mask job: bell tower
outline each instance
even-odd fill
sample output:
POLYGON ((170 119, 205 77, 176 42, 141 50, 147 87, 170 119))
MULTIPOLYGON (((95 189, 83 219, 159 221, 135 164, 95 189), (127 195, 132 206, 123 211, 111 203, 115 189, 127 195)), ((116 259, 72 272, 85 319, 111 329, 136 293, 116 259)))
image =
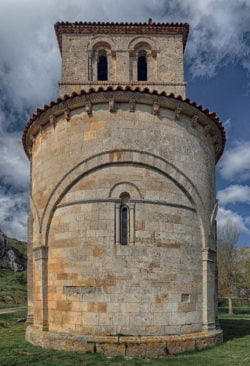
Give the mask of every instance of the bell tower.
POLYGON ((61 79, 59 83, 61 96, 82 89, 97 88, 101 86, 130 86, 147 87, 151 90, 164 91, 185 97, 185 85, 183 71, 183 53, 185 48, 190 26, 186 23, 155 23, 151 19, 144 23, 97 23, 79 22, 75 23, 59 22, 54 25, 62 58, 62 68, 61 79))

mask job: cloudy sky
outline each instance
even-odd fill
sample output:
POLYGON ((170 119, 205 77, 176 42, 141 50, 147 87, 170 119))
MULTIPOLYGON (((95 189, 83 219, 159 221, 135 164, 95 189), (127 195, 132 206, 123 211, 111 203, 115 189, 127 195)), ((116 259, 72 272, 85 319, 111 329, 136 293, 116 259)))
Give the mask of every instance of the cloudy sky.
POLYGON ((57 97, 58 93, 57 83, 60 78, 60 57, 54 32, 53 25, 58 20, 77 21, 81 20, 98 21, 146 21, 150 16, 156 21, 174 21, 189 22, 191 27, 190 35, 185 54, 185 78, 188 83, 187 96, 214 111, 220 116, 227 131, 227 145, 223 157, 217 165, 217 195, 220 201, 218 220, 221 224, 230 218, 238 225, 241 231, 238 246, 250 245, 250 85, 250 0, 136 0, 51 0, 0 0, 0 228, 10 236, 22 239, 26 239, 26 223, 28 200, 29 165, 21 144, 21 135, 24 124, 35 109, 57 97))

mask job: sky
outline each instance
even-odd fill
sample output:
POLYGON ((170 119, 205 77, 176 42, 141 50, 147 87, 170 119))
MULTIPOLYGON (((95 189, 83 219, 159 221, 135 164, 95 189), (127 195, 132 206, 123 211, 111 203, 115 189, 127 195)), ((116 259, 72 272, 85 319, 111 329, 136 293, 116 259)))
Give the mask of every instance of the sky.
POLYGON ((0 0, 0 227, 7 235, 22 240, 26 240, 29 181, 29 162, 23 151, 21 140, 23 127, 33 112, 58 96, 58 82, 60 78, 60 56, 53 26, 56 21, 146 21, 150 18, 160 22, 190 22, 190 33, 184 57, 185 61, 185 81, 187 81, 187 96, 213 111, 221 118, 227 133, 227 141, 225 151, 217 166, 217 198, 219 199, 218 224, 222 225, 229 220, 236 224, 240 231, 238 246, 250 246, 250 88, 250 0, 136 0, 55 0, 0 0))

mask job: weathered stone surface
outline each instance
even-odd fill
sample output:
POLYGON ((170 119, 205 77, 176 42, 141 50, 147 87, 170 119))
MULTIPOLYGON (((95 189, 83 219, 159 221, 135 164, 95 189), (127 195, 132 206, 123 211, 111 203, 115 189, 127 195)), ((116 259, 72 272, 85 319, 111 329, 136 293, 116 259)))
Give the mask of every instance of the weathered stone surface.
POLYGON ((140 356, 147 357, 163 357, 171 354, 175 354, 200 349, 214 345, 221 342, 222 332, 221 330, 204 333, 196 333, 185 336, 166 336, 156 337, 152 336, 136 337, 131 336, 111 337, 103 337, 83 336, 70 333, 56 332, 51 331, 47 332, 42 331, 29 326, 26 332, 26 339, 32 343, 39 345, 46 348, 52 348, 60 350, 64 350, 73 351, 81 353, 90 352, 100 352, 108 356, 120 355, 128 357, 136 357, 140 356))
MULTIPOLYGON (((121 354, 129 356, 162 356, 203 347, 218 341, 215 329, 216 301, 215 284, 215 227, 213 215, 215 204, 215 161, 217 157, 213 142, 221 139, 221 133, 209 116, 190 104, 170 97, 161 97, 149 93, 129 90, 117 91, 108 90, 73 97, 51 107, 38 118, 27 133, 27 138, 32 144, 31 218, 29 226, 30 237, 29 272, 34 274, 30 280, 29 315, 33 315, 33 327, 27 331, 27 339, 42 346, 81 352, 98 350, 108 355, 121 354), (203 127, 213 125, 215 136, 211 136, 203 127)), ((152 34, 152 40, 161 52, 148 55, 149 82, 144 85, 156 85, 160 91, 171 81, 170 91, 179 91, 184 94, 182 66, 182 39, 178 36, 160 36, 152 34)), ((87 54, 86 48, 93 40, 90 34, 62 35, 63 62, 61 92, 95 84, 96 74, 92 75, 94 80, 87 80, 88 57, 93 57, 93 66, 96 73, 96 48, 87 54)), ((114 42, 119 45, 115 53, 108 52, 110 84, 129 84, 135 78, 136 62, 127 45, 138 35, 114 36, 114 42)), ((98 46, 103 47, 107 39, 100 33, 98 46)), ((145 37, 141 47, 150 41, 145 37)))

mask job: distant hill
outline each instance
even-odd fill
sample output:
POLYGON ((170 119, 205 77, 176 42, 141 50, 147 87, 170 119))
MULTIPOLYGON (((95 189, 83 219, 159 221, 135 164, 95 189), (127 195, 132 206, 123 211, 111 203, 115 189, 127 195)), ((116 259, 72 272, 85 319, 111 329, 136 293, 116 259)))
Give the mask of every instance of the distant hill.
POLYGON ((0 229, 0 269, 6 268, 16 272, 25 270, 27 265, 27 243, 22 241, 16 240, 18 239, 8 238, 0 229))

